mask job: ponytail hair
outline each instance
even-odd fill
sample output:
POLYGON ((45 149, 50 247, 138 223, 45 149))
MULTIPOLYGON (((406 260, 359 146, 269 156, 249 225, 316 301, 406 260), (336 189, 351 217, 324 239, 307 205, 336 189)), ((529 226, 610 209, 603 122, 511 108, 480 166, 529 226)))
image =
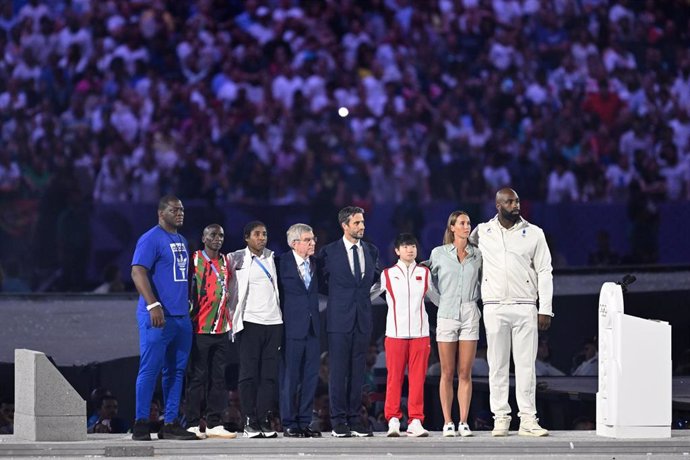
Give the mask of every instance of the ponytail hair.
POLYGON ((454 242, 454 235, 451 228, 455 223, 459 215, 467 215, 469 218, 469 214, 467 212, 460 210, 456 210, 451 213, 448 218, 447 225, 444 234, 443 240, 443 244, 450 244, 454 242))

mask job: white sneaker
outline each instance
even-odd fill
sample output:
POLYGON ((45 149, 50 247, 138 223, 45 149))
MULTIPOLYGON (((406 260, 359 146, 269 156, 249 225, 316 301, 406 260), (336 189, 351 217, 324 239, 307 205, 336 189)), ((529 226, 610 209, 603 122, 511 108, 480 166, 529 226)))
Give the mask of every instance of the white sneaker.
POLYGON ((187 427, 187 431, 193 433, 200 439, 205 439, 207 438, 207 434, 205 431, 201 431, 199 426, 193 426, 188 428, 187 427))
POLYGON ((458 427, 458 433, 459 433, 461 437, 469 437, 473 436, 473 434, 469 427, 467 423, 463 422, 459 422, 458 427))
POLYGON ((429 432, 423 427, 419 419, 414 419, 408 425, 406 433, 408 436, 417 437, 425 437, 429 436, 429 432))
POLYGON ((394 417, 393 417, 389 420, 388 424, 388 428, 387 437, 399 437, 400 435, 400 422, 398 418, 394 417))
POLYGON ((447 423, 443 426, 443 437, 454 437, 456 436, 455 427, 454 423, 452 421, 447 423))
POLYGON ((207 428, 205 433, 206 437, 213 438, 233 439, 237 437, 237 433, 228 431, 224 428, 222 424, 216 426, 212 428, 207 428))
POLYGON ((492 431, 492 436, 497 437, 508 436, 510 426, 511 418, 510 416, 498 416, 494 418, 494 427, 492 431))
POLYGON ((521 419, 518 435, 538 437, 548 436, 549 432, 538 424, 538 419, 534 418, 535 419, 521 419))

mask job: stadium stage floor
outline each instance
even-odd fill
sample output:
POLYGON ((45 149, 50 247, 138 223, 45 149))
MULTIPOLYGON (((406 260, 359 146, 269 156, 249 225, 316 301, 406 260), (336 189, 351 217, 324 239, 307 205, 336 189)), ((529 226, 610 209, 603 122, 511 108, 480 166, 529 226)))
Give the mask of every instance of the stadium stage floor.
POLYGON ((387 438, 380 434, 372 438, 335 439, 329 436, 319 439, 248 439, 188 441, 170 441, 134 442, 126 435, 89 435, 86 442, 31 442, 19 440, 13 436, 0 436, 0 457, 24 458, 43 458, 47 457, 70 458, 115 457, 142 458, 148 457, 209 459, 214 458, 235 458, 270 459, 275 458, 340 459, 348 458, 378 459, 395 457, 427 459, 468 457, 489 459, 528 458, 570 458, 574 457, 592 459, 655 459, 690 458, 690 431, 675 430, 670 439, 645 439, 627 440, 598 437, 593 431, 558 431, 545 438, 532 438, 519 436, 513 431, 508 438, 492 438, 489 432, 480 432, 471 438, 443 438, 438 431, 427 438, 387 438))

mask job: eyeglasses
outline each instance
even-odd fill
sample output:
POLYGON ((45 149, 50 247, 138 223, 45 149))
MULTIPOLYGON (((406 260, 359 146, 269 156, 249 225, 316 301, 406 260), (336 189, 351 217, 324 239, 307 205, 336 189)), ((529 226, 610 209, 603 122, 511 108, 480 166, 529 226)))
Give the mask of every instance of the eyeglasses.
POLYGON ((296 239, 292 241, 294 241, 301 242, 309 244, 312 243, 316 244, 317 242, 317 237, 312 237, 314 238, 310 238, 296 239))

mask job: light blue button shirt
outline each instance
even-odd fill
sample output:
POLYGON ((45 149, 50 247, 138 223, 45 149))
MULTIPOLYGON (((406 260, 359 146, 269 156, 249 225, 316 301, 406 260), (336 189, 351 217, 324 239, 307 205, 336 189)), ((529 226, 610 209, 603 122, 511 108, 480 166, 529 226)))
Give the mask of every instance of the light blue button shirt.
POLYGON ((457 250, 453 244, 447 244, 433 249, 429 261, 432 278, 432 287, 439 294, 438 309, 438 317, 443 318, 460 320, 461 306, 468 303, 476 304, 480 297, 480 285, 482 260, 481 253, 477 247, 469 244, 466 249, 467 255, 461 264, 457 257, 457 250))

